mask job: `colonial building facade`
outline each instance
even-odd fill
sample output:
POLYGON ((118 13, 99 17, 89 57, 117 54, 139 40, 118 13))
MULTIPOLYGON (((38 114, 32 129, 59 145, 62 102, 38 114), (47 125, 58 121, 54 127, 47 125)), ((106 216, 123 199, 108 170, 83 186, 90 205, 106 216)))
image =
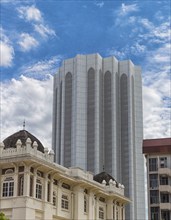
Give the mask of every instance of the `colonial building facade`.
POLYGON ((40 220, 92 220, 102 219, 125 220, 125 206, 131 201, 126 197, 124 195, 124 186, 119 183, 111 176, 105 172, 93 176, 93 174, 78 168, 73 167, 69 169, 55 163, 54 162, 54 152, 43 147, 40 141, 26 130, 22 130, 5 139, 0 146, 0 212, 3 212, 11 220, 29 220, 33 219, 40 220))
POLYGON ((65 60, 54 77, 53 127, 53 148, 55 152, 55 161, 60 164, 67 167, 77 166, 90 171, 96 174, 104 170, 111 175, 116 177, 117 180, 125 185, 125 192, 127 197, 131 198, 132 202, 127 210, 127 219, 134 220, 145 220, 144 165, 144 159, 142 153, 142 142, 143 138, 142 119, 142 93, 141 68, 135 65, 129 60, 119 61, 114 57, 103 58, 98 54, 92 54, 90 55, 78 55, 74 58, 65 60))
POLYGON ((147 162, 147 172, 148 204, 148 215, 150 220, 171 220, 171 138, 163 138, 161 139, 150 139, 144 140, 143 145, 143 153, 145 154, 147 162))

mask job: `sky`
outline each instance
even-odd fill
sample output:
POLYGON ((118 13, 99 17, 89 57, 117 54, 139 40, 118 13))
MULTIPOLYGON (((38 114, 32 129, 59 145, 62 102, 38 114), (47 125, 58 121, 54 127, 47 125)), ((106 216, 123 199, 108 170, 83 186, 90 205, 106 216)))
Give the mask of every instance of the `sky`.
POLYGON ((34 135, 47 147, 51 148, 52 122, 53 76, 64 59, 75 57, 78 54, 85 54, 98 53, 103 57, 114 56, 119 60, 131 59, 133 63, 142 67, 143 89, 143 110, 144 138, 160 138, 171 137, 171 89, 170 67, 171 49, 170 42, 171 38, 170 23, 170 0, 166 1, 148 0, 140 1, 131 1, 109 0, 102 1, 74 0, 50 0, 46 1, 40 0, 0 0, 0 63, 1 67, 0 76, 1 83, 0 98, 0 104, 1 110, 0 117, 1 121, 0 126, 0 141, 23 128, 23 121, 25 120, 25 129, 34 135))

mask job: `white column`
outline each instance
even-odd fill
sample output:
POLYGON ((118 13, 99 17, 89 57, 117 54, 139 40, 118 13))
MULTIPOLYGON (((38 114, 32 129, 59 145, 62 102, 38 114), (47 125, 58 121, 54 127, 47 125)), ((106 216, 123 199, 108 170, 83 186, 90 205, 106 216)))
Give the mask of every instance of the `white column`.
POLYGON ((36 185, 37 173, 37 169, 34 170, 33 181, 33 187, 32 188, 33 192, 32 193, 34 199, 36 196, 36 185))
POLYGON ((48 186, 48 174, 45 174, 44 181, 43 180, 44 184, 44 201, 47 202, 47 198, 48 186))
POLYGON ((94 197, 94 193, 91 192, 87 195, 89 196, 88 203, 88 219, 94 219, 94 215, 95 205, 94 197))
POLYGON ((30 188, 30 171, 29 167, 25 167, 24 178, 24 190, 23 195, 28 196, 29 196, 30 188))
POLYGON ((108 199, 107 203, 106 214, 106 219, 113 219, 113 199, 108 199))

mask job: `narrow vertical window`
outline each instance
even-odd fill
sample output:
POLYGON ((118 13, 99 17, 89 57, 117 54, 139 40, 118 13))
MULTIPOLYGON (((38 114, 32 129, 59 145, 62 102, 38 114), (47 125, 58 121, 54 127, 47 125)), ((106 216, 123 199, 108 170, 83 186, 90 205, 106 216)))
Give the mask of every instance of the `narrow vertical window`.
POLYGON ((50 181, 48 181, 47 188, 47 201, 50 202, 50 181))
POLYGON ((53 191, 53 206, 56 206, 56 191, 53 191))
MULTIPOLYGON (((120 100, 121 108, 121 156, 122 166, 121 170, 122 176, 122 180, 123 184, 128 186, 129 184, 129 155, 128 142, 129 144, 128 135, 128 91, 127 76, 126 74, 122 74, 120 81, 120 90, 121 102, 120 100), (124 164, 123 162, 124 160, 124 164)), ((125 193, 128 197, 129 195, 129 190, 127 187, 125 190, 125 193)))
POLYGON ((111 73, 108 71, 107 71, 104 76, 104 136, 105 160, 105 171, 109 173, 113 172, 112 171, 112 167, 111 165, 112 159, 112 94, 111 79, 112 81, 111 73))
POLYGON ((93 68, 90 68, 88 72, 87 87, 87 170, 94 172, 95 171, 94 169, 95 151, 95 72, 93 68))
POLYGON ((59 108, 60 106, 59 113, 59 144, 58 142, 59 146, 59 153, 58 157, 59 159, 59 163, 60 165, 62 161, 61 160, 61 136, 62 122, 62 82, 61 80, 60 87, 60 104, 59 108))
POLYGON ((87 213, 88 209, 88 202, 87 195, 84 195, 84 213, 87 213))
POLYGON ((72 75, 69 71, 66 75, 65 80, 65 113, 64 135, 64 166, 69 167, 71 166, 71 147, 72 129, 72 75))
POLYGON ((18 195, 21 196, 23 195, 24 189, 24 174, 20 174, 18 178, 18 195))
POLYGON ((99 207, 99 219, 104 219, 104 208, 103 207, 99 207))
POLYGON ((33 176, 31 174, 30 179, 30 195, 32 198, 33 194, 33 176))

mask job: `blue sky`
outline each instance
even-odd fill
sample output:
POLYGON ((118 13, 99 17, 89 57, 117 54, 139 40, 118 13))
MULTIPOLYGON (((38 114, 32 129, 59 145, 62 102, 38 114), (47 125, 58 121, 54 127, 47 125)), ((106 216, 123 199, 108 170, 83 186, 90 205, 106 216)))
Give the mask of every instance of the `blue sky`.
POLYGON ((25 118, 26 122, 26 129, 37 135, 43 142, 50 147, 51 143, 52 90, 53 76, 63 59, 71 58, 78 54, 100 53, 102 57, 113 56, 120 60, 130 59, 136 64, 142 66, 143 86, 144 120, 144 138, 166 137, 171 136, 170 129, 170 49, 170 1, 111 1, 74 1, 50 0, 46 1, 40 0, 27 0, 19 1, 1 0, 0 7, 0 11, 1 21, 0 25, 1 35, 1 45, 0 49, 1 57, 1 140, 12 133, 22 128, 22 123, 25 118))

